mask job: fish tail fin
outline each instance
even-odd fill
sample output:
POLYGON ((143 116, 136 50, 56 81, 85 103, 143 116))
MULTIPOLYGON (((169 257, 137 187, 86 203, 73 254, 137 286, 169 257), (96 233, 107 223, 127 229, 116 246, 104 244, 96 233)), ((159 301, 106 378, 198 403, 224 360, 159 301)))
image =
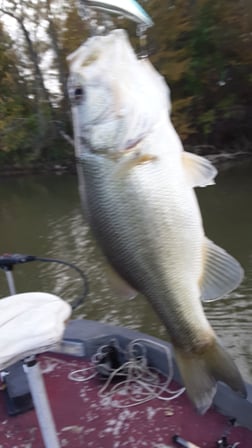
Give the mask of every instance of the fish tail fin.
POLYGON ((217 381, 221 381, 225 383, 241 396, 245 398, 247 395, 246 388, 240 373, 237 367, 229 355, 219 343, 216 339, 212 344, 197 354, 185 352, 175 347, 175 356, 181 375, 189 397, 195 406, 199 413, 204 414, 211 405, 217 389, 217 381))

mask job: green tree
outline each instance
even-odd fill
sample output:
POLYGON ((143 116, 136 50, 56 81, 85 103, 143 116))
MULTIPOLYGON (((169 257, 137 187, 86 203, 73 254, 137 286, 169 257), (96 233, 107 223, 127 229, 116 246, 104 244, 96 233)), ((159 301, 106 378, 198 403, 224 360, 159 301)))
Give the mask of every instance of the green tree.
POLYGON ((194 131, 194 125, 191 119, 190 108, 193 99, 190 91, 185 89, 186 78, 191 62, 191 55, 188 46, 188 36, 192 27, 191 18, 189 12, 190 0, 185 0, 167 1, 151 0, 147 3, 148 11, 153 18, 155 25, 149 32, 150 49, 154 51, 151 57, 152 62, 165 78, 171 90, 172 106, 172 118, 176 128, 182 138, 185 139, 194 131))
POLYGON ((10 153, 12 161, 17 161, 19 157, 18 153, 21 147, 24 152, 29 146, 29 139, 31 123, 31 119, 30 115, 32 111, 32 107, 31 102, 25 94, 27 90, 27 86, 24 79, 20 75, 17 68, 17 64, 18 60, 10 38, 3 28, 0 21, 0 161, 8 159, 10 153))
POLYGON ((232 0, 199 0, 194 2, 192 27, 188 42, 188 48, 191 53, 191 61, 186 79, 186 89, 194 98, 191 112, 197 133, 196 138, 204 143, 212 143, 222 150, 225 145, 229 150, 244 145, 244 139, 251 139, 249 108, 248 100, 251 95, 251 83, 248 78, 251 71, 251 31, 247 16, 246 1, 240 2, 232 0))
MULTIPOLYGON (((214 145, 221 150, 225 147, 232 150, 238 147, 251 149, 252 132, 251 127, 252 113, 250 104, 252 81, 252 55, 251 51, 252 37, 252 0, 149 0, 142 4, 153 18, 155 25, 148 32, 148 45, 151 61, 166 79, 171 89, 172 107, 172 118, 179 134, 185 142, 195 146, 203 143, 214 145)), ((70 159, 73 155, 73 148, 62 143, 62 137, 71 134, 71 115, 67 92, 68 68, 66 62, 66 56, 73 51, 85 40, 89 32, 86 25, 79 17, 74 0, 1 0, 0 13, 13 18, 18 28, 18 37, 16 41, 9 37, 2 24, 0 28, 0 161, 7 160, 11 162, 29 163, 49 161, 59 163, 66 158, 70 159)), ((117 22, 115 18, 116 26, 127 27, 137 50, 139 50, 139 43, 136 37, 136 25, 126 20, 117 22)))

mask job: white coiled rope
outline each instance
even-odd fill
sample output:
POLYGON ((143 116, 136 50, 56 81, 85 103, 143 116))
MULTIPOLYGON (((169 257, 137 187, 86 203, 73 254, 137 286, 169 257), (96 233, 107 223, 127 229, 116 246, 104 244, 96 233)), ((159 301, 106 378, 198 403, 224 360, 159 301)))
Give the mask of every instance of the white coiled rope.
MULTIPOLYGON (((175 390, 171 390, 170 387, 173 377, 173 369, 172 356, 169 348, 153 340, 137 339, 130 342, 125 352, 117 344, 116 349, 122 353, 127 355, 128 360, 126 361, 116 369, 112 369, 108 370, 108 377, 104 384, 98 391, 98 396, 104 399, 109 399, 113 407, 122 408, 126 408, 145 403, 155 398, 162 400, 170 401, 178 397, 185 391, 185 387, 175 390), (147 352, 146 345, 153 345, 163 350, 167 361, 168 375, 166 376, 156 368, 148 366, 147 352), (116 379, 116 383, 112 385, 112 381, 116 379)), ((100 361, 110 346, 105 345, 100 347, 96 354, 92 358, 90 367, 71 372, 68 377, 72 381, 85 382, 97 376, 98 374, 97 367, 100 361)))

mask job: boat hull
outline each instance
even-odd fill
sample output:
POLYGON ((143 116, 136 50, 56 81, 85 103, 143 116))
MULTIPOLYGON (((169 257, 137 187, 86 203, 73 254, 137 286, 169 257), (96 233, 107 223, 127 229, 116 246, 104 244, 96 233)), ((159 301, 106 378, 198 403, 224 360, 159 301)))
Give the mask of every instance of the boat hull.
MULTIPOLYGON (((239 442, 243 448, 252 448, 252 405, 251 401, 240 398, 225 386, 220 383, 214 402, 214 406, 203 417, 197 414, 185 394, 170 402, 155 398, 147 403, 122 409, 115 406, 115 398, 104 398, 98 394, 105 381, 98 375, 85 382, 72 381, 69 376, 73 371, 89 367, 91 358, 100 347, 116 340, 122 349, 126 348, 130 341, 141 338, 146 340, 146 354, 149 364, 167 375, 167 359, 165 359, 163 347, 172 349, 167 343, 129 329, 86 320, 69 321, 62 344, 58 348, 58 352, 39 355, 40 362, 61 446, 108 448, 115 447, 138 448, 168 446, 173 447, 172 438, 176 433, 200 447, 212 448, 223 435, 227 435, 230 445, 239 442), (231 426, 230 418, 236 419, 240 426, 231 426)), ((14 417, 8 416, 3 390, 0 397, 0 446, 7 448, 17 447, 42 448, 43 444, 34 410, 30 410, 14 417)), ((179 387, 180 379, 176 366, 173 362, 174 380, 171 386, 174 390, 179 387)), ((249 396, 251 396, 251 386, 248 385, 249 396)))

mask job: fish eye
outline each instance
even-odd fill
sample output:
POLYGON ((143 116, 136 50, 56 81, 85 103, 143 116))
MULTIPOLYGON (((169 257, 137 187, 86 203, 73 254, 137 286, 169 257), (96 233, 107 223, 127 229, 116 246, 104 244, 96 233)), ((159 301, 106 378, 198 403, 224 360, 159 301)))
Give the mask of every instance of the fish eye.
POLYGON ((79 101, 83 100, 84 94, 83 88, 80 86, 79 86, 75 88, 74 93, 74 100, 77 102, 81 102, 79 101))

